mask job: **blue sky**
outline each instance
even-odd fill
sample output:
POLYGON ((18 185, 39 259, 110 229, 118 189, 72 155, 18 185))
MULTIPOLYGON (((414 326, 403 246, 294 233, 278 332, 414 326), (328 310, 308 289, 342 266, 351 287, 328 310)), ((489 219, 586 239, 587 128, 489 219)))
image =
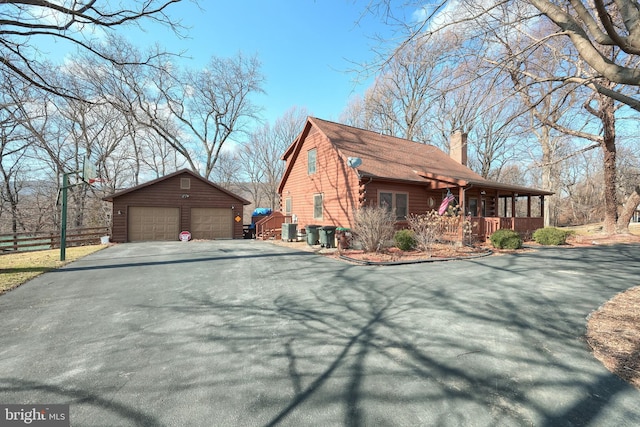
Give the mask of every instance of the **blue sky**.
POLYGON ((373 58, 371 48, 377 43, 370 37, 390 31, 379 19, 368 15, 361 19, 366 3, 357 3, 351 0, 240 0, 236 1, 201 1, 201 9, 188 1, 171 6, 168 14, 188 27, 188 39, 179 39, 166 29, 144 23, 145 33, 130 30, 134 39, 130 40, 142 47, 156 42, 174 51, 188 50, 183 65, 195 68, 204 67, 211 56, 230 57, 240 52, 246 55, 257 54, 262 64, 262 71, 266 78, 266 96, 255 97, 255 102, 264 107, 263 118, 272 123, 292 106, 305 107, 312 115, 330 120, 337 120, 353 94, 363 92, 366 84, 354 85, 355 75, 346 71, 355 67, 352 62, 361 62, 373 58))

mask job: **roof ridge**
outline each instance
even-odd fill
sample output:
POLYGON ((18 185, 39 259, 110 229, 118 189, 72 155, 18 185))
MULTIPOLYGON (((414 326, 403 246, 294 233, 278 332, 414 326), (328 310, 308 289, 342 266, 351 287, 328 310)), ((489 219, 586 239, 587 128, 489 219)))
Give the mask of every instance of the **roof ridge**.
POLYGON ((394 135, 386 134, 382 132, 379 132, 368 129, 362 128, 347 124, 337 122, 316 117, 312 116, 308 118, 314 121, 319 121, 338 126, 350 128, 356 131, 361 132, 365 132, 373 134, 379 136, 387 138, 391 138, 402 141, 417 144, 423 145, 430 146, 437 148, 435 145, 429 142, 423 142, 409 139, 401 137, 394 135))

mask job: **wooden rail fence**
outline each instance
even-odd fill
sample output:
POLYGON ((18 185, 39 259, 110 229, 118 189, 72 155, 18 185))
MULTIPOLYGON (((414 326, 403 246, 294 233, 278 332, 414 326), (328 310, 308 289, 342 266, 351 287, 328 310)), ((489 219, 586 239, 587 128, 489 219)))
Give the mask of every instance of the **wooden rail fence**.
MULTIPOLYGON (((60 234, 57 232, 6 233, 8 234, 0 234, 0 253, 6 253, 20 251, 54 249, 60 247, 60 234)), ((66 236, 66 246, 68 247, 88 245, 101 243, 102 237, 111 235, 109 227, 94 227, 92 228, 68 229, 66 236)))

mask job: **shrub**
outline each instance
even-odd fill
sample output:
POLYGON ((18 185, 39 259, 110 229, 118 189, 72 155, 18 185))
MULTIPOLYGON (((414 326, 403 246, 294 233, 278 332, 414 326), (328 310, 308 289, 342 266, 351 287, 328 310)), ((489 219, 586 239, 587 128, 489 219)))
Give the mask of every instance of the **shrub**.
POLYGON ((518 249, 522 248, 522 239, 518 233, 512 230, 500 229, 495 232, 490 236, 490 240, 493 246, 494 247, 500 249, 518 249))
POLYGON ((370 206, 366 206, 356 210, 354 217, 354 224, 353 231, 356 242, 360 244, 365 252, 377 252, 384 247, 385 243, 392 240, 395 232, 394 225, 396 220, 394 214, 388 209, 384 207, 370 206))
POLYGON ((417 243, 415 237, 414 232, 410 230, 404 229, 396 232, 394 236, 394 240, 397 247, 402 250, 405 251, 411 250, 415 248, 417 243))
POLYGON ((571 235, 571 231, 565 230, 560 229, 552 227, 546 228, 541 228, 535 231, 532 236, 534 241, 542 245, 556 245, 554 246, 565 244, 568 236, 571 235))
POLYGON ((433 244, 438 241, 442 241, 446 233, 451 229, 455 230, 459 223, 461 217, 455 216, 449 216, 447 215, 441 216, 434 210, 420 215, 410 214, 407 219, 410 228, 414 233, 417 246, 424 251, 429 252, 433 244))

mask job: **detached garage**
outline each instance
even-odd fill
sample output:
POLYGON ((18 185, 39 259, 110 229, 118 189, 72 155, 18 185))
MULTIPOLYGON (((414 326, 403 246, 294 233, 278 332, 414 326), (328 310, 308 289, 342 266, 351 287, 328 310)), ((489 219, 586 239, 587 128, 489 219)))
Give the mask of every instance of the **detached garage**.
POLYGON ((230 239, 243 237, 243 206, 250 202, 220 187, 189 170, 184 169, 163 177, 132 188, 121 191, 103 199, 112 202, 112 234, 111 238, 112 242, 161 241, 179 240, 179 236, 182 231, 188 231, 194 239, 230 239))

